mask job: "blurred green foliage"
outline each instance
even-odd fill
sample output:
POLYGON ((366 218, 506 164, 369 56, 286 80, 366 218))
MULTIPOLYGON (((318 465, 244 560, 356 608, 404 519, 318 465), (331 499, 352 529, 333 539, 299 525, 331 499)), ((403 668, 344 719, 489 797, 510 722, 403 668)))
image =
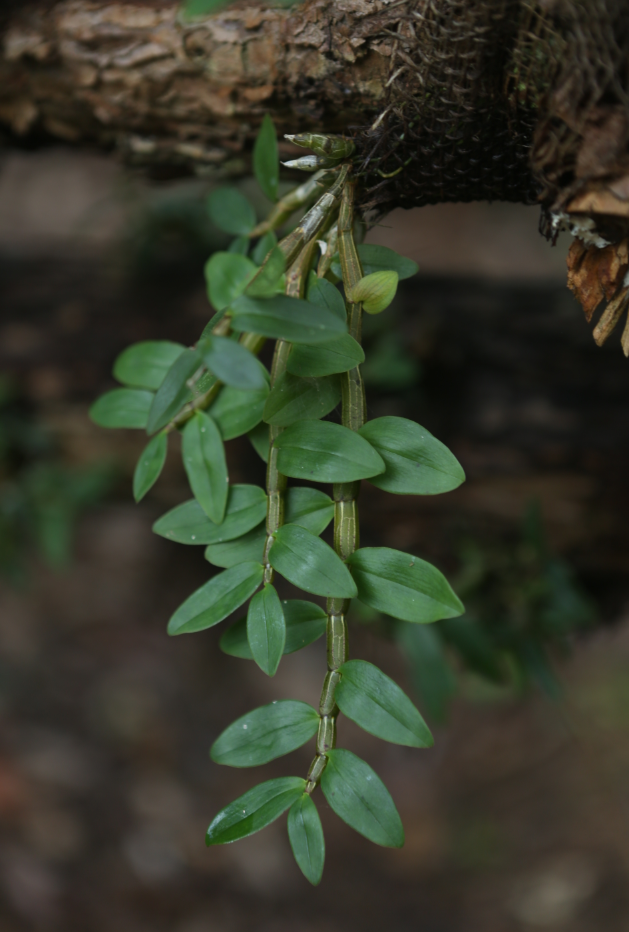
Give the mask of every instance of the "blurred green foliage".
POLYGON ((362 606, 357 614, 360 621, 377 623, 388 636, 394 639, 406 658, 413 683, 423 701, 423 707, 435 721, 444 721, 453 696, 467 684, 467 694, 488 697, 521 692, 534 685, 553 700, 561 696, 561 688, 553 667, 553 658, 568 655, 574 635, 595 623, 596 607, 583 589, 568 562, 552 553, 546 539, 539 505, 533 502, 527 510, 515 540, 483 544, 479 539, 465 541, 460 548, 460 570, 452 585, 466 606, 466 614, 429 625, 414 625, 379 616, 362 606))
POLYGON ((52 567, 63 568, 70 558, 76 520, 82 511, 101 500, 112 484, 113 470, 109 464, 103 463, 87 467, 71 467, 63 464, 48 433, 28 410, 9 379, 0 377, 0 573, 16 585, 25 582, 29 556, 35 551, 52 567))

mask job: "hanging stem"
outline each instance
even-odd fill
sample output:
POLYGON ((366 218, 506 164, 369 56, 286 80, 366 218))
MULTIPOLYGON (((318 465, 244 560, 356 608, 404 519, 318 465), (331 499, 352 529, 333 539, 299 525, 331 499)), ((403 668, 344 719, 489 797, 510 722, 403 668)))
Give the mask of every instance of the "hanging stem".
MULTIPOLYGON (((324 681, 319 708, 320 722, 316 745, 316 754, 308 772, 306 792, 312 793, 319 781, 327 762, 326 752, 335 746, 338 709, 335 700, 335 690, 340 678, 339 669, 348 659, 348 645, 346 616, 351 600, 330 598, 327 602, 327 625, 326 634, 328 671, 324 681)), ((334 524, 334 546, 336 552, 344 562, 359 547, 359 530, 357 500, 361 483, 357 482, 335 483, 332 488, 335 505, 334 524)), ((362 269, 353 235, 355 182, 350 178, 344 186, 338 224, 338 246, 344 284, 346 291, 362 279, 362 269)), ((360 371, 357 367, 342 375, 342 425, 357 431, 366 421, 366 409, 364 387, 360 371)), ((347 307, 349 332, 358 343, 361 337, 362 305, 349 303, 347 307)))
MULTIPOLYGON (((277 466, 278 451, 274 446, 274 442, 284 428, 269 426, 269 454, 266 485, 267 497, 266 540, 263 559, 264 569, 264 584, 273 582, 274 570, 268 560, 269 553, 274 541, 273 535, 284 523, 286 476, 280 473, 277 466)), ((302 250, 299 256, 287 272, 285 294, 292 297, 303 298, 307 278, 312 262, 313 255, 317 245, 316 239, 313 238, 302 250)), ((292 344, 283 340, 278 340, 275 347, 270 375, 271 389, 285 369, 292 344)))
MULTIPOLYGON (((304 216, 294 230, 278 244, 284 255, 289 268, 286 294, 296 297, 302 297, 302 292, 290 283, 290 267, 297 266, 299 254, 310 248, 310 260, 319 233, 330 221, 330 217, 337 208, 349 169, 349 165, 344 165, 339 170, 330 187, 304 216)), ((165 428, 166 434, 182 427, 193 415, 196 410, 205 410, 213 403, 222 385, 218 379, 203 393, 183 407, 165 428)), ((311 180, 286 196, 284 206, 285 219, 311 196, 315 188, 314 179, 311 180)), ((266 339, 254 334, 245 333, 240 338, 239 342, 255 354, 259 353, 266 339)), ((224 312, 212 330, 213 335, 228 335, 230 331, 230 316, 224 312)), ((285 370, 286 358, 282 362, 278 359, 279 368, 275 377, 285 370)), ((257 274, 259 276, 266 263, 266 259, 257 274)), ((274 375, 272 367, 271 378, 271 385, 273 385, 274 375)), ((282 350, 287 356, 290 346, 282 350)), ((265 224, 260 224, 255 230, 261 230, 265 224)), ((277 211, 275 207, 271 217, 277 211)))

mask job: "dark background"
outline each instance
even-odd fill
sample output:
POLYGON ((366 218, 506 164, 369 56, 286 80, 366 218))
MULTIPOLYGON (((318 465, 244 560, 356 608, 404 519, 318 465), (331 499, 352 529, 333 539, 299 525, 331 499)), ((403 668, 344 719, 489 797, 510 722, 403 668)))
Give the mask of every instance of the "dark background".
MULTIPOLYGON (((132 341, 162 337, 192 343, 209 317, 201 266, 217 237, 204 220, 201 183, 191 182, 153 188, 104 159, 57 150, 5 154, 0 162, 1 370, 11 378, 14 413, 48 433, 59 463, 82 469, 109 459, 114 470, 108 494, 81 515, 70 566, 53 570, 35 549, 26 549, 24 580, 0 584, 0 926, 4 932, 63 929, 69 932, 320 932, 420 929, 424 932, 623 932, 628 928, 629 596, 629 366, 614 336, 599 350, 562 279, 562 255, 537 238, 535 209, 485 205, 449 206, 391 218, 370 236, 420 261, 420 275, 404 286, 381 331, 373 325, 367 348, 373 359, 392 331, 400 338, 369 386, 370 417, 394 413, 416 419, 453 449, 469 478, 455 493, 431 498, 388 497, 365 483, 361 498, 362 542, 417 552, 454 577, 461 570, 461 543, 472 538, 480 548, 511 548, 529 503, 539 503, 550 546, 571 568, 595 609, 596 626, 573 637, 573 655, 555 660, 564 698, 553 702, 534 688, 519 696, 461 670, 449 720, 435 727, 435 749, 421 752, 382 743, 342 719, 339 740, 371 763, 389 786, 405 825, 407 844, 399 852, 374 847, 340 822, 317 794, 328 846, 324 880, 315 891, 303 879, 291 859, 282 818, 260 834, 224 848, 205 850, 203 833, 216 810, 260 779, 308 768, 309 746, 254 773, 219 768, 207 758, 212 739, 237 715, 277 697, 316 702, 325 667, 322 643, 285 658, 275 679, 218 651, 219 629, 171 640, 165 635, 168 615, 211 572, 200 550, 173 545, 151 534, 153 519, 189 495, 174 447, 159 484, 139 507, 131 503, 130 476, 144 442, 139 432, 104 431, 89 423, 86 410, 96 395, 114 385, 109 372, 116 354, 132 341), (415 374, 395 385, 395 372, 410 365, 415 374)), ((402 656, 372 626, 356 623, 351 630, 351 654, 377 663, 417 698, 402 656)), ((263 481, 263 468, 246 439, 228 444, 232 481, 263 481)))

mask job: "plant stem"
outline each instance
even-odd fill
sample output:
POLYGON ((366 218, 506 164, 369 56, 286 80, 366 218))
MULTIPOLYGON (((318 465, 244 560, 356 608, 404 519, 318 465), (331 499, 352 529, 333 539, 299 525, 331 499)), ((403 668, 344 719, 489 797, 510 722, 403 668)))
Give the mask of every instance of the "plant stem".
MULTIPOLYGON (((319 706, 320 722, 316 745, 316 754, 308 772, 306 792, 312 793, 319 781, 327 762, 327 751, 335 746, 338 709, 335 700, 335 690, 340 678, 339 669, 348 659, 348 644, 346 616, 351 600, 329 598, 327 604, 327 624, 326 633, 328 670, 324 682, 319 706)), ((334 523, 334 549, 344 562, 359 547, 359 529, 357 500, 361 482, 349 482, 333 484, 333 496, 335 504, 334 523)), ((344 185, 338 224, 338 237, 339 255, 346 292, 362 278, 362 269, 353 235, 355 182, 350 178, 344 185)), ((342 425, 357 431, 366 421, 366 409, 364 387, 359 367, 342 374, 342 425)), ((359 343, 361 336, 362 305, 349 303, 347 307, 349 332, 359 343)))
MULTIPOLYGON (((269 426, 269 454, 266 485, 267 497, 266 539, 263 558, 264 570, 263 584, 274 582, 274 570, 268 561, 269 553, 274 541, 274 535, 284 522, 285 502, 285 492, 288 478, 279 472, 277 465, 278 452, 273 443, 284 428, 269 426)), ((307 277, 312 261, 313 254, 317 244, 313 237, 302 250, 295 262, 287 271, 285 292, 287 296, 303 298, 307 277)), ((275 347, 271 369, 271 389, 285 370, 292 344, 283 340, 278 340, 275 347)))
MULTIPOLYGON (((316 242, 317 234, 326 226, 332 213, 337 207, 349 169, 349 165, 343 165, 329 191, 325 192, 305 215, 295 229, 278 244, 286 259, 287 267, 297 266, 300 254, 310 247, 310 261, 316 242)), ((218 379, 202 394, 184 406, 164 429, 167 434, 183 426, 193 415, 195 411, 207 409, 215 399, 222 385, 218 379)), ((253 334, 243 334, 239 342, 256 354, 261 350, 266 338, 253 334)), ((230 331, 230 318, 228 314, 224 314, 212 330, 213 335, 228 335, 230 331)), ((302 290, 289 290, 290 267, 289 267, 286 294, 296 297, 302 297, 302 290)), ((286 362, 285 358, 282 367, 277 371, 276 376, 284 371, 286 362)), ((271 386, 274 378, 272 370, 271 377, 271 386)), ((264 262, 258 273, 264 268, 264 262)), ((296 209, 292 207, 289 214, 296 209)))

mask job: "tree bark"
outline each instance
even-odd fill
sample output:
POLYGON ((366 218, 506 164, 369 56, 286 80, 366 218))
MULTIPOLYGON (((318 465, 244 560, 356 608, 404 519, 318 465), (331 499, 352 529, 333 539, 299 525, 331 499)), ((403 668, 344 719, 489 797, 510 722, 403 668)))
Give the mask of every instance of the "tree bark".
POLYGON ((482 200, 541 201, 549 217, 575 213, 605 216, 598 226, 607 242, 627 236, 629 211, 629 8, 625 0, 307 0, 287 10, 241 0, 205 20, 183 23, 176 0, 32 0, 31 5, 8 14, 0 62, 0 120, 18 137, 44 133, 78 144, 94 144, 118 150, 127 161, 165 171, 191 171, 219 178, 245 171, 254 134, 265 112, 271 112, 280 133, 311 129, 352 134, 357 141, 362 207, 385 210, 444 201, 482 200))
POLYGON ((0 66, 0 119, 19 137, 41 131, 77 144, 88 142, 119 149, 130 162, 236 172, 242 168, 242 158, 265 112, 271 112, 280 133, 312 128, 336 133, 364 123, 378 110, 388 73, 391 42, 386 30, 395 29, 400 17, 400 5, 389 10, 385 0, 312 0, 294 10, 267 8, 261 3, 237 4, 204 21, 183 25, 178 16, 178 3, 154 1, 130 4, 101 0, 67 0, 46 9, 39 4, 12 17, 6 29, 0 66))

